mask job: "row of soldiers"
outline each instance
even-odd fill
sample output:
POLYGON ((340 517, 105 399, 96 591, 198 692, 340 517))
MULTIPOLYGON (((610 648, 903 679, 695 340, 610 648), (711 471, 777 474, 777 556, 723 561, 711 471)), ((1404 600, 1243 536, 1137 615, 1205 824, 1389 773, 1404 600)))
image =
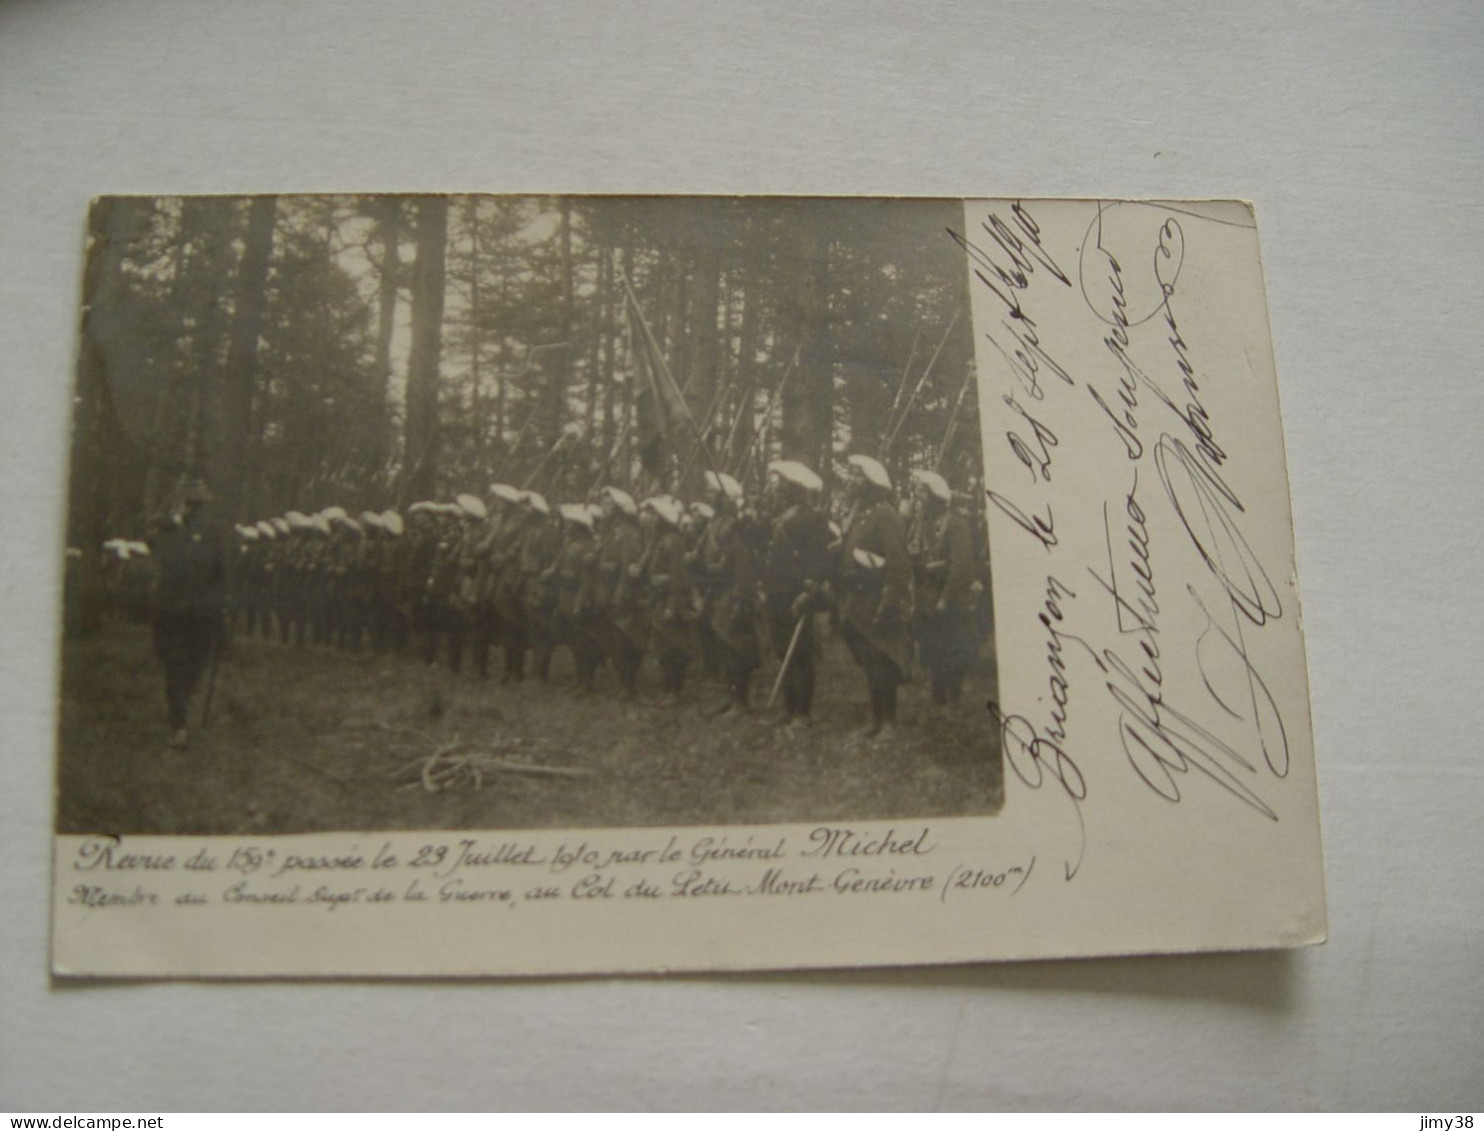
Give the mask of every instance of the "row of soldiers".
POLYGON ((774 461, 763 496, 749 499, 729 474, 706 473, 707 499, 687 504, 666 494, 638 501, 619 487, 602 487, 588 501, 551 505, 541 494, 496 482, 484 496, 460 495, 454 502, 416 502, 405 512, 291 511, 280 517, 238 527, 229 609, 238 629, 292 642, 409 653, 487 678, 492 652, 503 651, 502 682, 549 677, 554 652, 570 649, 579 691, 591 692, 605 662, 615 671, 621 695, 633 697, 646 654, 656 656, 666 705, 678 703, 695 664, 726 689, 717 714, 745 713, 753 703, 753 681, 768 647, 775 653, 785 726, 810 727, 822 620, 834 626, 864 675, 871 702, 870 735, 879 735, 896 721, 897 690, 919 661, 930 674, 934 702, 957 704, 965 676, 989 632, 987 547, 976 493, 955 492, 937 472, 915 471, 910 496, 899 506, 889 472, 872 456, 850 456, 848 487, 832 519, 818 474, 798 461, 774 461))

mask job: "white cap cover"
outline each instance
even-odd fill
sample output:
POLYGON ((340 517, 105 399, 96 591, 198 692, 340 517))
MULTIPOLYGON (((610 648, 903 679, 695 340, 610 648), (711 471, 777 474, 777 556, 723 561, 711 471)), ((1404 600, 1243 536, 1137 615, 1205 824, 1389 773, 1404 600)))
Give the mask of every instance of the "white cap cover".
POLYGON ((777 474, 783 479, 810 491, 822 490, 823 484, 821 477, 801 462, 792 460, 777 460, 769 464, 768 471, 777 474))
POLYGON ((613 502, 615 506, 625 514, 631 516, 637 513, 637 507, 631 495, 621 489, 609 486, 603 488, 603 497, 613 502))
POLYGON ((483 501, 476 496, 468 494, 459 494, 456 499, 458 507, 467 516, 480 519, 486 518, 488 513, 487 509, 483 501))
POLYGON ((945 503, 950 501, 952 496, 951 488, 945 478, 937 472, 926 470, 916 470, 911 473, 913 481, 927 486, 932 494, 945 503))
POLYGON ((559 508, 560 515, 564 519, 590 529, 594 523, 586 505, 580 504, 562 504, 559 508))
POLYGON ((885 467, 877 460, 869 456, 858 454, 854 454, 848 457, 848 463, 859 469, 867 480, 876 486, 888 491, 892 489, 890 477, 885 467))
POLYGON ((743 491, 739 482, 733 477, 726 473, 718 473, 708 470, 705 474, 705 479, 708 485, 712 490, 721 492, 729 499, 734 500, 742 498, 743 491))
POLYGON ((644 504, 666 522, 673 526, 679 523, 682 512, 682 508, 678 501, 671 497, 662 495, 647 499, 644 504))

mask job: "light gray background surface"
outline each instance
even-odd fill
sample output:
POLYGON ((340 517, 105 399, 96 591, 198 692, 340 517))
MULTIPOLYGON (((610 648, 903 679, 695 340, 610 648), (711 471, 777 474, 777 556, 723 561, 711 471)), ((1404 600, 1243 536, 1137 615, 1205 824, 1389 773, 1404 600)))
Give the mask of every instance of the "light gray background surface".
POLYGON ((1484 874, 1480 435, 1484 404, 1484 6, 1478 3, 978 4, 701 3, 111 2, 0 0, 0 618, 0 1109, 40 1111, 349 1108, 1383 1108, 1446 1114, 1484 1108, 1484 874), (97 192, 285 191, 304 189, 803 192, 1250 197, 1258 208, 1290 462, 1330 887, 1331 943, 1305 952, 885 972, 487 984, 48 985, 46 963, 52 707, 66 446, 85 203, 97 192))

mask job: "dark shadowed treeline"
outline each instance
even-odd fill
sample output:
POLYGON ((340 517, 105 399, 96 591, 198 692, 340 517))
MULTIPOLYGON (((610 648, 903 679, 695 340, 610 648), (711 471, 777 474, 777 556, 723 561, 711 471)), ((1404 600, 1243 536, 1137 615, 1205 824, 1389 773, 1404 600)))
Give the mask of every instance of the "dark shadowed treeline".
POLYGON ((70 544, 95 547, 108 536, 137 537, 186 477, 205 477, 233 522, 337 503, 353 511, 484 489, 495 479, 574 499, 602 480, 642 491, 692 492, 709 465, 758 483, 770 458, 800 458, 832 482, 850 450, 877 455, 893 469, 939 468, 959 487, 981 474, 964 263, 946 230, 961 223, 956 202, 810 199, 281 196, 245 198, 104 198, 90 213, 73 453, 70 544), (658 368, 673 376, 695 425, 685 429, 654 391, 658 368))

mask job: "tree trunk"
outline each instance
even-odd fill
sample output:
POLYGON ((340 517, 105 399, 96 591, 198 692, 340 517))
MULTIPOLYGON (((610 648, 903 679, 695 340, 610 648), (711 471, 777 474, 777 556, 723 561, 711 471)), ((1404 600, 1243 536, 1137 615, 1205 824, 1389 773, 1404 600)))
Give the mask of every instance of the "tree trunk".
POLYGON ((117 428, 109 387, 109 355, 119 344, 110 340, 117 327, 117 313, 124 309, 127 285, 122 266, 136 206, 149 202, 128 199, 98 198, 89 213, 89 252, 85 269, 80 351, 78 361, 70 491, 68 544, 81 550, 72 602, 65 611, 70 631, 87 632, 96 628, 102 610, 101 544, 108 536, 107 498, 112 469, 110 457, 117 428))
POLYGON ((481 386, 482 376, 481 362, 482 334, 480 323, 481 298, 480 279, 479 197, 469 197, 467 201, 467 225, 470 235, 470 245, 468 266, 469 306, 466 322, 470 355, 472 438, 477 464, 482 476, 486 469, 482 455, 487 437, 488 424, 481 386))
POLYGON ((564 196, 559 199, 560 305, 558 340, 568 344, 560 350, 552 351, 555 361, 546 391, 544 418, 540 422, 539 434, 544 437, 543 452, 549 450, 560 435, 567 411, 566 398, 576 351, 572 342, 574 315, 574 275, 572 245, 571 200, 564 196))
POLYGON ((615 356, 617 348, 614 323, 615 293, 612 249, 605 247, 603 255, 603 270, 600 277, 601 322, 599 336, 603 346, 601 375, 603 400, 601 458, 607 458, 615 439, 615 356))
POLYGON ((382 260, 378 288, 378 316, 375 349, 375 367, 380 418, 378 422, 373 457, 378 471, 385 472, 390 462, 392 441, 390 415, 390 400, 393 375, 392 354, 401 270, 400 251, 402 222, 400 201, 392 196, 377 201, 377 234, 382 250, 382 260))
POLYGON ((828 305, 828 268, 829 240, 822 230, 818 208, 809 201, 797 202, 794 229, 797 253, 797 276, 791 318, 801 349, 799 368, 782 394, 783 415, 780 439, 782 458, 801 460, 829 482, 833 407, 833 372, 828 305))
POLYGON ((439 379, 444 302, 447 229, 447 197, 425 196, 417 201, 416 256, 412 271, 411 343, 409 352, 404 467, 401 502, 404 507, 413 501, 434 495, 438 482, 438 464, 441 440, 438 413, 439 379))
POLYGON ((247 452, 257 371, 258 342, 262 333, 266 301, 266 283, 273 242, 277 200, 274 196, 251 197, 244 248, 237 275, 227 358, 208 389, 206 464, 208 481, 218 498, 218 513, 228 521, 241 521, 248 483, 247 452))

